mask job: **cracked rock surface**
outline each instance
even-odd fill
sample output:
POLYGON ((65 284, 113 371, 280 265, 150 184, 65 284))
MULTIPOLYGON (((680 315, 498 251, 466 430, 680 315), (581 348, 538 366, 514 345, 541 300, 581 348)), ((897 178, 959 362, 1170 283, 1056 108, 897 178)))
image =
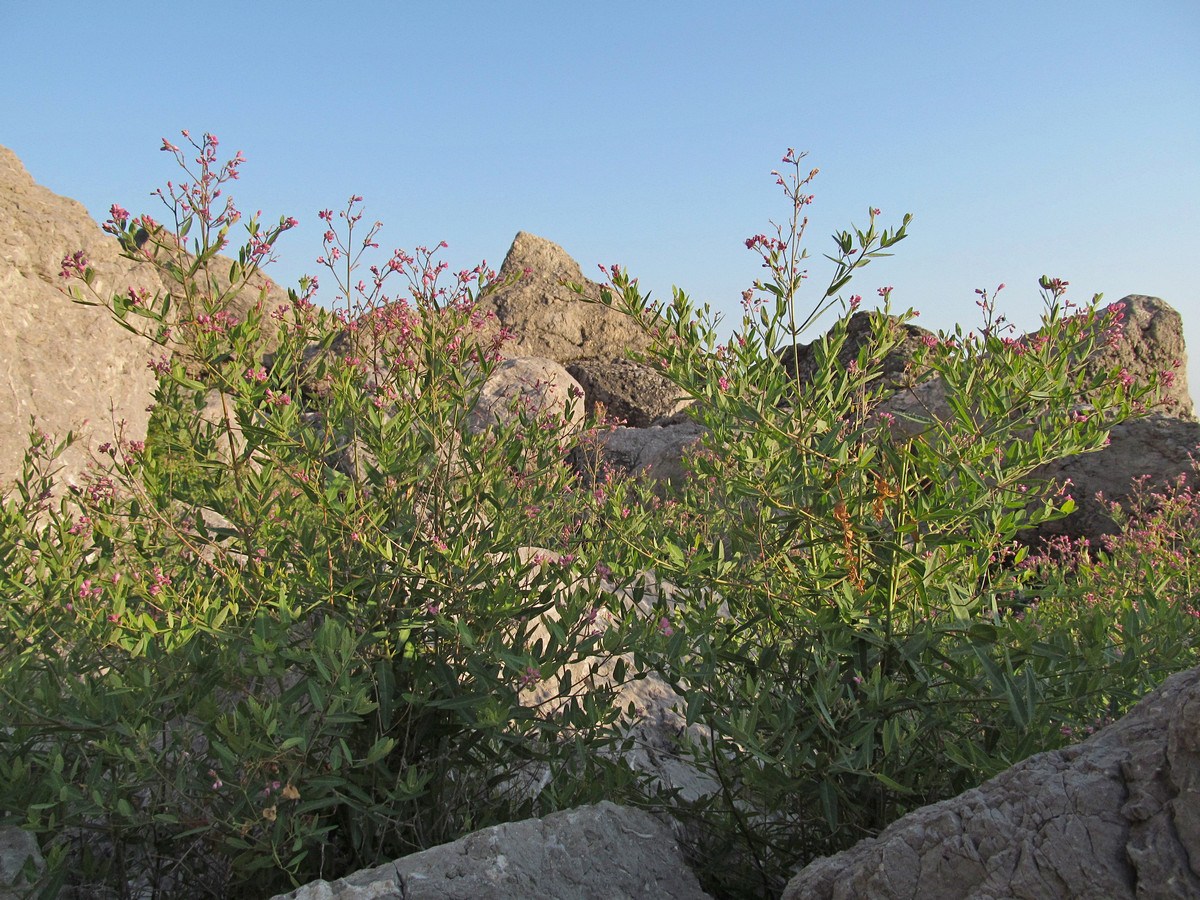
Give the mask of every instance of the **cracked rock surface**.
POLYGON ((661 900, 708 900, 691 871, 685 864, 670 829, 644 811, 604 802, 533 819, 486 828, 452 843, 407 856, 386 865, 356 873, 334 882, 316 881, 272 900, 472 900, 483 897, 492 900, 630 900, 652 897, 661 900))
POLYGON ((894 823, 876 838, 864 840, 847 851, 812 862, 789 883, 782 900, 850 900, 854 898, 942 900, 1017 898, 1024 900, 1062 900, 1066 898, 1200 898, 1200 668, 1170 677, 1123 718, 1077 746, 1034 756, 980 786, 952 799, 917 810, 894 823))

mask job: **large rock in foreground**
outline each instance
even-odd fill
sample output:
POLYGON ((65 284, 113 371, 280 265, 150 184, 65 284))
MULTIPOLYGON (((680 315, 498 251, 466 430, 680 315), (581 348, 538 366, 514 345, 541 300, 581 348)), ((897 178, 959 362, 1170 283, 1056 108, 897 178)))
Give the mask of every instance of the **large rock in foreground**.
POLYGON ((907 815, 875 837, 837 855, 812 862, 789 883, 782 900, 852 900, 1002 898, 1045 900, 1200 897, 1200 668, 1174 675, 1123 718, 1077 746, 1034 756, 974 790, 907 815))
POLYGON ((319 880, 273 900, 473 900, 478 897, 490 900, 634 900, 653 897, 659 900, 704 900, 708 897, 683 859, 670 830, 644 811, 603 802, 534 819, 487 828, 452 843, 414 854, 375 869, 363 870, 332 883, 319 880))

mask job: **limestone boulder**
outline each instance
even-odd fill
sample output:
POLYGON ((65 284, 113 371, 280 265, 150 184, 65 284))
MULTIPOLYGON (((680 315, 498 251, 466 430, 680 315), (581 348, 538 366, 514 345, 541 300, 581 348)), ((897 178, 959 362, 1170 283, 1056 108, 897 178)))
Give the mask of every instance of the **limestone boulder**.
MULTIPOLYGON (((1096 499, 1097 492, 1129 509, 1134 480, 1147 475, 1149 488, 1159 488, 1192 469, 1190 456, 1200 451, 1200 426, 1196 420, 1186 378, 1187 357, 1180 314, 1158 298, 1131 294, 1119 302, 1120 321, 1113 339, 1102 344, 1085 366, 1093 374, 1122 368, 1139 383, 1164 372, 1174 374, 1162 388, 1160 402, 1149 417, 1129 420, 1112 428, 1108 446, 1098 452, 1067 457, 1040 468, 1034 476, 1069 485, 1078 509, 1066 518, 1023 533, 1022 540, 1033 543, 1044 537, 1060 535, 1086 539, 1098 546, 1103 536, 1118 531, 1104 504, 1096 499)), ((927 429, 934 420, 951 417, 944 383, 934 378, 913 388, 898 391, 882 403, 881 410, 896 415, 894 432, 909 436, 927 429)))
POLYGON ((402 858, 382 866, 357 872, 334 882, 316 881, 272 900, 450 900, 563 900, 638 900, 651 897, 666 900, 704 900, 708 897, 687 865, 669 827, 643 811, 606 802, 484 829, 454 842, 402 858))
POLYGON ((599 299, 600 285, 583 277, 579 264, 557 244, 526 232, 518 232, 498 273, 502 281, 513 278, 514 282, 485 296, 479 303, 484 312, 493 312, 499 325, 513 334, 513 340, 505 346, 506 355, 517 357, 543 357, 563 363, 586 357, 623 357, 627 349, 643 350, 649 346, 649 340, 628 316, 582 299, 562 282, 584 285, 587 298, 599 299))
MULTIPOLYGON (((1101 492, 1106 501, 1117 502, 1128 512, 1134 508, 1135 481, 1148 475, 1145 487, 1150 493, 1159 491, 1182 475, 1194 478, 1193 457, 1200 460, 1200 422, 1156 414, 1144 418, 1129 420, 1114 427, 1110 433, 1108 446, 1095 453, 1072 456, 1049 464, 1038 471, 1037 476, 1063 483, 1070 482, 1068 489, 1076 504, 1076 510, 1066 518, 1039 526, 1036 536, 1066 535, 1074 539, 1086 538, 1097 547, 1104 535, 1116 534, 1119 530, 1105 503, 1096 498, 1101 492)), ((1023 538, 1030 541, 1032 534, 1023 538)))
MULTIPOLYGON (((37 184, 12 151, 0 146, 0 369, 5 387, 0 402, 0 480, 4 489, 19 472, 32 417, 41 431, 60 437, 73 430, 79 440, 60 457, 59 487, 80 483, 94 447, 122 435, 128 440, 143 440, 156 381, 147 363, 164 355, 163 349, 119 326, 104 307, 74 304, 62 289, 79 283, 61 276, 63 259, 79 251, 97 274, 93 286, 101 299, 135 290, 153 296, 168 289, 155 256, 136 263, 121 256, 118 242, 98 226, 79 203, 37 184)), ((286 292, 260 272, 230 304, 229 312, 243 320, 252 306, 261 306, 263 314, 263 353, 276 346, 282 315, 277 312, 280 306, 290 306, 286 292)), ((219 286, 226 286, 230 260, 218 256, 213 269, 219 286)))
MULTIPOLYGON (((680 743, 707 746, 712 735, 708 727, 698 722, 688 723, 686 701, 659 672, 647 671, 631 651, 617 656, 606 652, 569 662, 521 691, 520 702, 531 709, 554 710, 570 696, 583 703, 587 695, 612 690, 612 707, 619 712, 614 724, 621 738, 620 758, 651 790, 673 792, 686 803, 719 793, 720 784, 712 772, 697 764, 680 743)), ((616 602, 604 604, 594 612, 593 624, 599 633, 631 621, 678 623, 679 609, 683 603, 713 605, 721 619, 730 618, 729 605, 716 593, 682 595, 672 583, 661 580, 651 571, 621 587, 606 578, 599 584, 616 602)), ((535 764, 514 775, 505 786, 532 800, 550 783, 551 773, 547 766, 535 764)), ((533 620, 530 641, 552 642, 551 624, 560 620, 557 610, 550 610, 533 620)), ((539 548, 524 548, 525 559, 554 558, 539 548)), ((686 831, 680 823, 673 823, 678 835, 686 831)))
POLYGON ((1109 308, 1120 306, 1117 339, 1103 346, 1094 354, 1087 367, 1091 372, 1103 372, 1114 368, 1123 369, 1139 383, 1146 383, 1154 374, 1171 373, 1170 384, 1164 385, 1156 411, 1170 417, 1195 421, 1196 417, 1187 379, 1187 357, 1181 313, 1159 298, 1141 295, 1128 295, 1109 308))
POLYGON ((691 399, 685 396, 675 384, 658 372, 631 359, 618 357, 603 359, 580 359, 567 365, 567 370, 577 380, 584 392, 586 413, 595 415, 601 408, 609 420, 635 428, 646 428, 660 419, 676 415, 692 403, 691 399))
POLYGON ((917 810, 847 851, 812 862, 791 880, 783 900, 912 900, 960 900, 1009 897, 1036 900, 1200 897, 1200 668, 1170 677, 1123 718, 1075 747, 1036 755, 978 787, 949 800, 917 810))
POLYGON ((692 420, 684 418, 667 424, 638 428, 614 426, 584 437, 571 453, 570 464, 591 481, 602 480, 609 471, 615 475, 634 474, 681 486, 687 472, 684 462, 684 452, 698 444, 707 432, 707 428, 692 420))
MULTIPOLYGON (((1114 312, 1119 318, 1113 334, 1104 336, 1085 368, 1091 374, 1123 369, 1139 383, 1145 383, 1155 374, 1171 373, 1156 411, 1177 418, 1195 418, 1187 380, 1187 358, 1182 319, 1178 311, 1159 298, 1140 295, 1129 295, 1103 309, 1114 312)), ((883 359, 883 377, 893 386, 902 384, 913 357, 924 340, 934 337, 933 333, 910 323, 902 325, 893 317, 893 325, 900 329, 898 344, 883 359)), ((849 365, 872 336, 871 314, 859 311, 850 318, 846 341, 837 359, 842 366, 849 365)), ((785 347, 779 351, 779 358, 801 383, 811 380, 816 366, 815 342, 795 348, 785 347)), ((1027 342, 1031 334, 1019 339, 1027 342)))
POLYGON ((481 387, 479 397, 469 415, 468 427, 477 432, 496 424, 507 424, 523 412, 532 416, 545 415, 563 419, 572 427, 580 425, 583 418, 583 391, 576 380, 560 365, 552 360, 541 358, 521 358, 507 360, 499 365, 481 387))
POLYGON ((102 296, 132 288, 153 293, 163 287, 153 266, 134 264, 120 257, 117 243, 98 227, 81 204, 37 184, 12 151, 0 146, 0 366, 4 388, 0 401, 0 479, 5 489, 19 472, 32 416, 40 430, 61 437, 73 429, 79 441, 60 458, 59 484, 78 484, 89 460, 89 447, 113 440, 122 429, 127 440, 144 439, 156 379, 146 364, 157 356, 156 347, 116 325, 105 308, 76 305, 60 290, 71 282, 60 276, 63 258, 80 250, 97 272, 95 286, 102 296))

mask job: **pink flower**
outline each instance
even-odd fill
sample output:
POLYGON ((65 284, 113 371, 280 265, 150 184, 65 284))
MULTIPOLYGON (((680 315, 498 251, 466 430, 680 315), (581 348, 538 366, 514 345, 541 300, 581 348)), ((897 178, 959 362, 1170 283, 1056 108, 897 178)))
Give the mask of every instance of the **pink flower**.
POLYGON ((671 637, 675 632, 674 628, 671 625, 669 619, 665 616, 663 616, 658 623, 658 629, 659 633, 666 637, 671 637))
POLYGON ((88 265, 88 261, 82 249, 69 256, 64 257, 61 263, 61 268, 60 277, 71 277, 77 274, 82 275, 86 270, 88 265))

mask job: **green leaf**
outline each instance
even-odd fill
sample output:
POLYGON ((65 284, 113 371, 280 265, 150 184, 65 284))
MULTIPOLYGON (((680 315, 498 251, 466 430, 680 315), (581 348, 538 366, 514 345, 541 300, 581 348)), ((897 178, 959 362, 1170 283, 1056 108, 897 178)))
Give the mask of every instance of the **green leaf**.
POLYGON ((822 779, 818 790, 821 807, 828 827, 831 833, 836 832, 838 828, 839 818, 838 799, 836 787, 829 779, 822 779))
POLYGON ((387 737, 380 737, 372 746, 369 750, 362 764, 368 766, 373 765, 391 753, 395 748, 397 743, 394 739, 387 737))

